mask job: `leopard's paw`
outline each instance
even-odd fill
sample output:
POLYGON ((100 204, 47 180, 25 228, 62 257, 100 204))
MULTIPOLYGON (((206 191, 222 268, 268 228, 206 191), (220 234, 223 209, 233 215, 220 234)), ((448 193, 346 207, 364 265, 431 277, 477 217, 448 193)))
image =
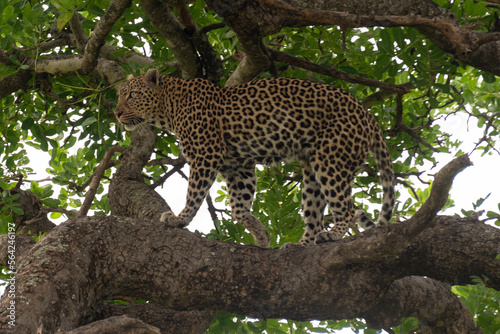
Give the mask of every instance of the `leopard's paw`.
POLYGON ((268 233, 267 232, 259 235, 254 235, 254 239, 256 243, 256 245, 262 248, 268 248, 270 245, 270 241, 268 233))
POLYGON ((332 242, 334 241, 339 240, 344 236, 341 234, 337 233, 333 231, 324 231, 319 233, 318 233, 315 238, 315 243, 316 245, 328 242, 332 242))
POLYGON ((302 248, 307 247, 313 245, 311 244, 307 244, 306 242, 300 241, 297 243, 286 243, 281 246, 280 249, 287 249, 298 248, 302 248))
POLYGON ((160 221, 166 223, 167 226, 173 227, 177 227, 181 228, 186 226, 187 225, 185 219, 182 218, 177 216, 172 212, 170 211, 165 211, 167 212, 163 212, 160 218, 160 221))

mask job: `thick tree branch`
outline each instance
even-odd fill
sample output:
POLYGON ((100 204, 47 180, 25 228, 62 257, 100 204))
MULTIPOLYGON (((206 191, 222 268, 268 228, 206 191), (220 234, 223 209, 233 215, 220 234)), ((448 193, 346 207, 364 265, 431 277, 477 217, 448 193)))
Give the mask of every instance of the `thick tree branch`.
POLYGON ((452 293, 449 285, 423 277, 411 276, 394 281, 386 292, 380 299, 378 305, 363 317, 367 320, 368 326, 374 328, 381 328, 390 323, 398 323, 402 318, 411 317, 416 317, 427 321, 419 321, 418 333, 423 334, 428 334, 469 333, 467 334, 481 333, 480 328, 476 328, 468 310, 462 302, 457 302, 456 296, 452 293), (430 303, 431 300, 435 300, 436 296, 439 296, 439 303, 430 303), (454 324, 450 328, 448 324, 454 324))
MULTIPOLYGON (((474 331, 471 319, 463 316, 463 307, 454 296, 448 296, 445 309, 434 310, 420 306, 428 302, 428 291, 450 294, 447 289, 432 287, 439 283, 428 280, 415 284, 404 283, 406 294, 392 289, 393 282, 410 275, 439 276, 447 272, 446 279, 455 283, 468 283, 472 274, 488 276, 493 287, 500 286, 500 265, 491 261, 500 250, 498 242, 499 230, 478 223, 443 220, 434 224, 435 228, 415 236, 415 226, 429 226, 428 222, 420 219, 431 219, 435 213, 436 205, 421 209, 431 214, 418 214, 415 220, 381 229, 373 229, 360 237, 350 238, 322 246, 273 251, 198 238, 186 231, 168 228, 157 219, 150 221, 109 217, 95 217, 71 221, 57 228, 40 242, 26 257, 27 266, 20 265, 16 279, 21 295, 25 292, 22 281, 32 282, 31 275, 44 276, 43 283, 32 291, 49 291, 53 303, 75 311, 73 317, 53 318, 56 313, 47 305, 23 305, 19 322, 29 330, 30 326, 41 326, 37 319, 49 319, 43 324, 45 329, 62 322, 63 328, 70 329, 82 322, 78 315, 90 312, 84 308, 118 296, 145 298, 161 306, 178 310, 224 310, 256 317, 282 317, 299 320, 365 317, 381 327, 398 325, 401 316, 418 315, 424 324, 432 330, 456 326, 474 331), (55 263, 52 270, 39 271, 31 256, 46 260, 53 255, 55 263), (89 296, 80 295, 74 300, 64 299, 68 285, 89 292, 89 296), (383 318, 371 318, 383 294, 387 312, 383 318), (428 256, 421 256, 421 252, 431 254, 438 253, 447 261, 434 261, 429 269, 428 256), (456 259, 457 249, 462 249, 464 243, 470 245, 469 252, 456 259), (51 242, 67 246, 55 255, 51 242), (76 277, 61 279, 60 271, 76 273, 76 277), (353 283, 342 289, 338 289, 347 279, 353 283), (127 259, 126 271, 120 259, 122 255, 127 259), (392 309, 400 307, 400 313, 391 313, 392 309), (98 237, 103 243, 97 245, 93 242, 98 237), (86 300, 84 304, 74 303, 79 300, 86 300), (469 230, 462 233, 456 228, 469 230), (75 240, 74 235, 84 236, 75 240), (109 279, 116 283, 106 284, 109 279), (94 282, 88 287, 85 282, 94 282)), ((110 187, 110 205, 113 211, 147 217, 140 202, 130 209, 131 203, 125 200, 134 193, 143 198, 159 212, 168 208, 161 198, 156 199, 141 179, 141 171, 154 148, 155 138, 149 127, 141 127, 133 133, 132 143, 126 153, 110 187)), ((460 156, 437 174, 431 196, 446 196, 453 177, 467 165, 468 159, 460 156)), ((209 323, 213 313, 194 315, 201 320, 190 324, 198 326, 202 322, 209 323)))
POLYGON ((123 12, 132 5, 132 0, 114 0, 110 5, 102 18, 98 22, 86 44, 84 56, 81 69, 84 73, 89 73, 96 67, 101 48, 104 45, 106 36, 108 35, 116 21, 120 18, 123 12))
POLYGON ((208 0, 207 5, 211 8, 236 32, 238 39, 244 50, 245 56, 237 68, 231 75, 226 82, 226 86, 234 86, 251 80, 264 71, 270 70, 271 62, 262 43, 261 38, 273 32, 279 31, 284 25, 280 18, 268 12, 262 11, 260 5, 254 1, 226 1, 208 0))
POLYGON ((161 329, 163 333, 187 334, 200 333, 205 333, 206 329, 210 326, 216 314, 216 311, 176 311, 167 309, 160 305, 150 303, 146 304, 138 304, 120 305, 105 303, 99 309, 98 318, 103 319, 113 316, 118 316, 125 315, 131 318, 135 318, 140 319, 146 323, 157 327, 161 329))
POLYGON ((76 11, 69 22, 69 26, 71 30, 72 31, 76 46, 78 50, 81 54, 85 54, 85 46, 86 46, 89 39, 87 35, 85 33, 82 25, 80 20, 84 18, 77 12, 76 11))
MULTIPOLYGON (((168 228, 161 222, 126 218, 95 216, 71 220, 57 227, 31 250, 19 265, 16 277, 17 301, 16 315, 19 333, 33 332, 42 325, 49 332, 59 328, 69 330, 85 322, 90 307, 117 296, 148 299, 155 304, 178 310, 221 310, 261 318, 284 318, 300 320, 317 319, 341 319, 369 316, 393 282, 410 275, 442 276, 445 272, 449 282, 464 284, 470 283, 470 275, 488 276, 492 287, 500 288, 500 264, 493 260, 500 251, 500 230, 490 226, 454 217, 440 217, 433 228, 418 236, 399 257, 392 254, 332 269, 323 267, 323 258, 335 248, 339 257, 353 258, 346 247, 354 238, 313 247, 271 250, 222 242, 201 238, 185 230, 168 228), (434 263, 428 259, 438 252, 444 257, 434 263)), ((432 324, 439 321, 450 330, 455 324, 456 317, 445 310, 417 310, 429 297, 417 292, 399 297, 393 290, 385 300, 405 304, 404 315, 414 312, 420 316, 422 323, 432 324)), ((388 237, 384 229, 370 231, 363 237, 367 243, 379 244, 388 237)), ((4 297, 0 302, 0 321, 2 328, 7 328, 7 304, 10 300, 4 297)), ((424 281, 420 281, 421 287, 404 285, 408 291, 431 289, 424 281)), ((395 326, 399 320, 393 317, 380 326, 395 326)), ((403 230, 406 224, 398 224, 403 230)))
MULTIPOLYGON (((17 91, 21 90, 26 91, 30 86, 30 80, 33 76, 30 70, 24 70, 24 71, 17 72, 15 76, 2 78, 0 81, 0 98, 3 98, 17 91)), ((0 54, 2 53, 0 50, 0 54)))
POLYGON ((202 73, 196 50, 186 34, 181 24, 172 11, 172 8, 166 3, 160 0, 142 0, 143 9, 147 16, 158 30, 176 57, 179 62, 182 77, 188 79, 200 77, 202 73))
MULTIPOLYGON (((132 50, 125 55, 118 57, 114 55, 117 49, 114 45, 102 45, 101 47, 99 56, 105 58, 109 60, 117 61, 124 64, 128 64, 132 61, 140 65, 151 65, 154 61, 154 59, 147 57, 132 50)), ((76 13, 69 22, 69 25, 73 33, 73 37, 74 43, 81 55, 85 53, 85 47, 89 39, 85 34, 83 28, 81 24, 81 20, 84 19, 80 14, 76 13)), ((173 62, 169 62, 169 67, 173 67, 173 62)))
POLYGON ((159 220, 162 213, 166 211, 172 211, 168 205, 160 195, 146 184, 142 175, 142 170, 149 160, 156 143, 156 136, 151 128, 144 126, 138 128, 132 132, 131 144, 126 150, 121 159, 120 165, 112 179, 109 191, 109 203, 111 211, 114 215, 159 220))
MULTIPOLYGON (((79 55, 73 55, 75 56, 60 57, 44 60, 36 60, 32 58, 27 58, 26 63, 32 70, 38 73, 47 73, 55 75, 62 75, 71 72, 78 72, 83 65, 84 57, 79 55)), ((111 61, 100 57, 96 66, 91 73, 93 76, 101 78, 112 84, 124 79, 123 73, 123 69, 118 65, 116 61, 111 61)), ((28 69, 27 73, 31 76, 33 75, 28 69)))
POLYGON ((115 316, 103 320, 97 321, 85 326, 80 327, 77 329, 66 332, 66 334, 81 334, 104 333, 136 334, 161 334, 159 328, 147 324, 140 320, 123 316, 115 316))
POLYGON ((224 21, 238 34, 238 38, 242 37, 246 40, 256 40, 279 31, 285 27, 293 27, 309 25, 336 25, 344 28, 365 27, 413 27, 419 30, 435 44, 445 51, 453 55, 468 65, 500 75, 500 63, 489 60, 500 58, 500 45, 498 33, 491 33, 475 32, 466 27, 460 27, 454 15, 446 11, 431 1, 353 1, 345 2, 311 1, 306 3, 294 0, 284 1, 278 0, 238 1, 236 6, 233 1, 223 0, 210 0, 206 3, 222 17, 224 21), (253 17, 253 24, 249 28, 248 17, 253 17))
MULTIPOLYGON (((178 0, 172 5, 177 8, 179 20, 184 26, 190 39, 200 56, 200 60, 204 70, 204 77, 213 82, 217 83, 221 78, 223 74, 222 63, 214 49, 210 43, 204 29, 200 29, 190 14, 184 1, 182 0, 178 0)), ((225 27, 225 24, 221 25, 225 27)))
POLYGON ((18 215, 12 212, 13 222, 16 228, 16 233, 26 233, 31 232, 31 235, 37 235, 40 233, 47 233, 56 225, 49 221, 46 215, 43 211, 44 206, 38 195, 28 190, 23 190, 17 186, 10 190, 11 195, 17 194, 21 196, 15 201, 20 204, 18 208, 23 210, 23 215, 18 215))
POLYGON ((448 198, 448 194, 455 176, 464 169, 472 165, 472 163, 467 155, 465 154, 456 158, 446 165, 436 174, 429 197, 423 205, 409 221, 430 221, 445 204, 448 198))
MULTIPOLYGON (((432 329, 459 325, 473 332, 470 319, 466 317, 459 321, 461 306, 442 310, 423 309, 419 311, 410 307, 428 302, 427 294, 420 291, 433 290, 431 279, 421 287, 405 284, 409 292, 402 302, 390 288, 393 282, 411 275, 423 275, 462 284, 469 283, 471 275, 487 276, 492 287, 500 287, 500 264, 493 260, 500 250, 500 230, 465 219, 439 219, 429 228, 421 230, 435 214, 436 206, 421 209, 431 212, 408 222, 371 230, 358 237, 319 246, 281 250, 269 250, 204 239, 184 230, 168 228, 158 220, 160 213, 169 209, 165 202, 143 182, 141 172, 154 148, 155 136, 149 127, 144 126, 133 132, 132 142, 124 155, 110 187, 110 207, 115 214, 154 219, 144 220, 101 216, 73 219, 57 227, 30 250, 18 265, 16 279, 18 313, 16 317, 20 334, 42 326, 49 331, 57 329, 68 330, 96 318, 88 317, 92 306, 114 298, 143 298, 162 307, 179 311, 213 311, 222 310, 260 318, 286 318, 298 320, 364 317, 370 319, 382 296, 397 305, 385 305, 390 309, 404 302, 401 315, 417 314, 432 329), (443 259, 428 262, 432 254, 439 254, 443 259), (40 293, 45 296, 40 299, 32 293, 40 293), (463 251, 464 243, 470 247, 463 251), (41 300, 31 304, 29 300, 41 300), (50 267, 44 265, 48 260, 50 267)), ((436 195, 446 197, 452 177, 467 164, 468 158, 457 159, 436 176, 436 195)), ((0 325, 8 328, 7 307, 8 297, 0 300, 0 325)), ((209 312, 196 314, 198 321, 189 321, 192 326, 209 323, 214 314, 209 312)), ((377 323, 384 327, 398 325, 400 318, 388 315, 377 323)), ((460 304, 455 297, 445 305, 460 304)))
MULTIPOLYGON (((35 241, 31 235, 25 234, 15 234, 15 261, 19 262, 26 253, 28 251, 35 245, 35 241)), ((9 268, 8 264, 9 260, 8 258, 9 252, 9 245, 13 246, 11 241, 9 244, 10 237, 9 239, 9 234, 0 234, 0 265, 9 268)))
POLYGON ((242 34, 238 34, 238 38, 245 51, 245 56, 235 70, 230 76, 226 82, 226 87, 235 86, 250 81, 263 72, 270 69, 271 63, 267 55, 264 51, 261 39, 249 38, 242 34))
POLYGON ((350 14, 349 12, 332 10, 316 9, 312 7, 308 8, 290 5, 284 1, 278 0, 258 0, 259 3, 268 8, 295 21, 299 22, 303 25, 313 24, 328 25, 336 25, 345 28, 371 27, 380 26, 389 27, 412 26, 432 23, 434 20, 414 15, 397 16, 395 15, 370 15, 350 14))

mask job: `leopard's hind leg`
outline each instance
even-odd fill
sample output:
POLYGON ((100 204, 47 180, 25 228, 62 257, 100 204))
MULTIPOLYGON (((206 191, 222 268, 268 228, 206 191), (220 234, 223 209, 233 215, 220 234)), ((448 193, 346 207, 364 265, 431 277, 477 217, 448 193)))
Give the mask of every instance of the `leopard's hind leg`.
POLYGON ((316 245, 326 242, 338 240, 342 238, 347 233, 350 228, 354 227, 356 219, 351 196, 351 187, 352 177, 348 180, 344 180, 333 186, 327 186, 327 183, 333 183, 335 182, 326 181, 325 183, 321 182, 325 197, 331 211, 335 218, 335 225, 328 231, 323 231, 317 234, 315 240, 316 245))
POLYGON ((359 167, 365 160, 368 154, 368 146, 366 140, 357 140, 355 144, 352 138, 350 143, 347 137, 342 145, 337 145, 330 138, 326 138, 317 144, 317 149, 310 162, 322 191, 325 197, 326 202, 329 206, 330 210, 335 216, 335 224, 330 231, 323 231, 316 235, 315 242, 317 244, 341 239, 349 229, 355 225, 356 216, 353 207, 351 194, 354 177, 359 167))
POLYGON ((315 239, 318 234, 324 230, 323 221, 324 212, 326 204, 324 196, 321 191, 321 187, 317 180, 309 162, 305 161, 302 164, 303 179, 302 192, 302 210, 305 224, 304 233, 299 243, 305 246, 308 246, 314 244, 315 239))

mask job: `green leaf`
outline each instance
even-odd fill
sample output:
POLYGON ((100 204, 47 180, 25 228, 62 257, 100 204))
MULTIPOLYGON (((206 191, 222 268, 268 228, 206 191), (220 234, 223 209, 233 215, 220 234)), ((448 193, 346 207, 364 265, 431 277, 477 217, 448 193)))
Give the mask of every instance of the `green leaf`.
POLYGON ((53 219, 57 219, 61 217, 62 215, 61 213, 57 212, 53 212, 50 214, 50 218, 53 219))
POLYGON ((24 212, 22 209, 15 206, 11 206, 10 208, 14 214, 21 216, 25 213, 24 212))
POLYGON ((25 2, 25 5, 23 9, 23 22, 28 25, 29 25, 33 24, 34 20, 33 13, 32 11, 30 2, 25 2))
POLYGON ((14 7, 11 5, 7 5, 2 11, 0 15, 0 24, 2 25, 6 23, 9 19, 13 17, 14 13, 14 7))
POLYGON ((6 196, 4 195, 5 198, 2 200, 7 203, 12 202, 20 197, 20 194, 13 194, 15 195, 6 196))
POLYGON ((89 117, 86 119, 84 121, 81 125, 83 127, 89 126, 89 125, 94 123, 98 121, 97 120, 96 118, 92 116, 93 117, 89 117))
POLYGON ((59 11, 64 12, 71 11, 74 9, 75 5, 71 0, 52 0, 51 2, 59 11))
POLYGON ((58 29, 62 31, 62 30, 66 25, 72 18, 74 14, 73 10, 69 12, 66 12, 60 15, 57 19, 57 25, 58 29))
POLYGON ((483 71, 481 74, 483 78, 486 83, 490 83, 490 84, 495 82, 496 78, 497 77, 493 74, 489 72, 483 71))
POLYGON ((16 65, 21 65, 20 61, 17 59, 18 58, 12 55, 11 55, 8 57, 10 61, 16 65))

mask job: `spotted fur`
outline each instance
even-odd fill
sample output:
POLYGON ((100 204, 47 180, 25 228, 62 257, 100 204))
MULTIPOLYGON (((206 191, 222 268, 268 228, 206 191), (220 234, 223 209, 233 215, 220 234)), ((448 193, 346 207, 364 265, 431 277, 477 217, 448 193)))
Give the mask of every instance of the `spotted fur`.
POLYGON ((305 231, 300 243, 306 245, 340 239, 356 221, 364 228, 374 225, 364 213, 354 211, 351 196, 351 189, 354 177, 359 168, 366 160, 371 151, 379 167, 383 192, 383 204, 377 224, 385 224, 391 219, 394 202, 394 178, 390 156, 380 128, 373 116, 350 94, 332 86, 303 80, 284 78, 263 79, 228 88, 221 88, 203 79, 185 80, 161 75, 154 69, 141 76, 130 78, 122 88, 115 112, 117 118, 127 130, 133 130, 139 123, 147 122, 176 135, 190 167, 186 206, 178 216, 170 212, 163 213, 161 220, 172 226, 184 227, 193 219, 219 172, 223 175, 227 183, 233 218, 250 231, 260 247, 269 246, 269 236, 264 226, 250 212, 255 190, 255 164, 269 165, 283 161, 301 161, 303 170, 302 208, 305 224, 305 231), (326 203, 337 218, 335 225, 330 231, 325 231, 323 219, 326 203))

